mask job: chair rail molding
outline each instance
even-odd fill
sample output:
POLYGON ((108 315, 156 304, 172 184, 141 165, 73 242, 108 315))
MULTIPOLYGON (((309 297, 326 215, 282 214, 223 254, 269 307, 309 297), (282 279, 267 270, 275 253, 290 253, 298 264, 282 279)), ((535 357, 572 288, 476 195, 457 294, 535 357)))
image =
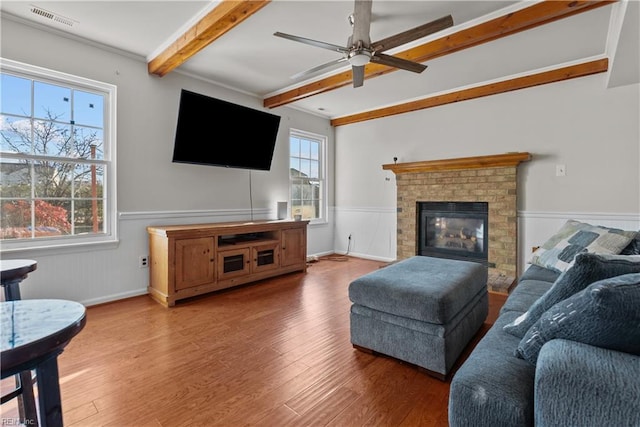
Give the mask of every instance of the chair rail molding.
POLYGON ((189 210, 167 211, 151 211, 129 212, 120 212, 118 216, 119 220, 143 220, 166 219, 195 218, 193 217, 233 217, 240 220, 249 218, 253 215, 262 218, 275 214, 275 210, 267 208, 254 208, 253 210, 249 209, 227 209, 205 210, 189 210))

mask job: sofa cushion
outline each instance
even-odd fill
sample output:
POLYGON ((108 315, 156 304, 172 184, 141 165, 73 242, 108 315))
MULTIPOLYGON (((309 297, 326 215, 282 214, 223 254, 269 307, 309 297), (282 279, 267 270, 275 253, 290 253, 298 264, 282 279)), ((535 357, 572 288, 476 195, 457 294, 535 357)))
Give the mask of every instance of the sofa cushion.
POLYGON ((534 415, 535 425, 539 427, 564 425, 583 426, 640 426, 640 365, 639 358, 630 354, 608 350, 568 340, 554 339, 541 348, 536 367, 534 394, 534 415))
POLYGON ((516 357, 513 350, 518 346, 519 339, 505 332, 502 328, 504 324, 514 319, 517 313, 508 312, 498 318, 495 324, 479 342, 464 363, 457 371, 451 381, 448 411, 449 425, 457 427, 467 426, 471 427, 484 426, 488 427, 505 426, 522 427, 533 426, 533 401, 535 367, 526 361, 516 357))
POLYGON ((527 311, 531 306, 536 301, 550 289, 554 282, 552 281, 547 281, 531 279, 526 280, 520 279, 516 287, 511 292, 500 310, 500 314, 510 311, 515 311, 520 315, 527 311))
POLYGON ((634 273, 640 273, 640 255, 631 256, 611 255, 585 253, 577 256, 574 265, 565 272, 560 275, 548 291, 535 301, 527 311, 512 322, 505 326, 506 331, 517 337, 522 338, 529 329, 542 315, 546 311, 555 304, 562 301, 597 281, 620 275, 634 273))
POLYGON ((509 297, 500 309, 500 314, 509 311, 516 311, 520 313, 526 312, 530 306, 548 290, 561 273, 534 265, 530 265, 521 276, 515 288, 510 292, 509 297))
POLYGON ((640 355, 640 273, 617 276, 596 282, 549 309, 541 317, 527 332, 517 347, 517 355, 535 365, 542 345, 555 338, 562 338, 608 349, 640 355))
POLYGON ((548 240, 533 253, 529 262, 542 267, 562 272, 568 269, 573 263, 576 256, 580 253, 586 252, 606 254, 619 254, 639 233, 635 231, 628 231, 593 225, 573 220, 568 220, 557 233, 548 240))

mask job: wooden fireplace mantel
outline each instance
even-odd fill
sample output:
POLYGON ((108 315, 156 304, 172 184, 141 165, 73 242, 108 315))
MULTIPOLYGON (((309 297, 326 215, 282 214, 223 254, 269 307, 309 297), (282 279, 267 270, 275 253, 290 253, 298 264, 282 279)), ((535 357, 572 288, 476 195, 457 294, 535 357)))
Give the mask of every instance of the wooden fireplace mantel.
POLYGON ((531 154, 527 152, 514 152, 502 154, 449 159, 433 160, 403 163, 386 164, 381 167, 385 170, 390 170, 396 174, 406 173, 427 172, 451 170, 471 169, 516 166, 521 162, 531 160, 531 154))

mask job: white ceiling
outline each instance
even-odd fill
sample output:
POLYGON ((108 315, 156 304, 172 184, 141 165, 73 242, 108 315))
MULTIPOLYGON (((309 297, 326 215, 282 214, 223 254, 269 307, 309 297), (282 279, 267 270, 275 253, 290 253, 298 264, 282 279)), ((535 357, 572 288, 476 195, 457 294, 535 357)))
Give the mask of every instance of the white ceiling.
MULTIPOLYGON (((637 83, 639 71, 638 0, 633 0, 599 8, 429 61, 427 70, 420 74, 400 70, 378 77, 365 80, 364 86, 359 88, 348 86, 297 101, 291 106, 332 118, 343 116, 505 78, 596 57, 610 56, 610 86, 637 83)), ((344 46, 352 30, 346 18, 353 12, 353 1, 275 0, 195 55, 173 72, 185 72, 263 98, 274 95, 305 83, 289 79, 292 75, 340 57, 338 53, 272 36, 277 31, 344 46)), ((196 1, 1 1, 0 10, 7 17, 35 23, 137 55, 145 60, 150 60, 214 7, 218 2, 196 1), (74 22, 71 26, 38 16, 29 10, 34 5, 74 22)), ((373 0, 371 38, 375 41, 450 14, 455 22, 453 27, 396 49, 400 51, 535 3, 518 1, 423 1, 373 0)))

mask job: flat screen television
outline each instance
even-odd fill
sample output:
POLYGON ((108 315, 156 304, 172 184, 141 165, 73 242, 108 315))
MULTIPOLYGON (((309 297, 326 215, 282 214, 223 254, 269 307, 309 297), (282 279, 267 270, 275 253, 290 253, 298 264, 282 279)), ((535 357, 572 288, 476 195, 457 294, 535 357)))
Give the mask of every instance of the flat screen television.
POLYGON ((274 150, 280 121, 279 116, 182 89, 181 93, 174 145, 173 162, 259 170, 270 170, 274 150))

